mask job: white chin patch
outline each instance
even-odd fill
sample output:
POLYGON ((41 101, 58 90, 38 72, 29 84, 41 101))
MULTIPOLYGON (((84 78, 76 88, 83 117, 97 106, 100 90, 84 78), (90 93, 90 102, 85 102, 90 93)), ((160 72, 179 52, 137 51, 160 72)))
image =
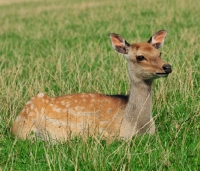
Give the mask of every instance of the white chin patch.
POLYGON ((169 75, 165 73, 155 73, 155 75, 157 75, 159 77, 167 77, 169 75))

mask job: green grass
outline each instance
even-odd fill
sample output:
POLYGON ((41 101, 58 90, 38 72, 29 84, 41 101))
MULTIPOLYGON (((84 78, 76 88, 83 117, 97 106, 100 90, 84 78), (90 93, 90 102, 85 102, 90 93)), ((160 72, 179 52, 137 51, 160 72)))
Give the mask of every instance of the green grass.
POLYGON ((129 0, 125 1, 117 0, 118 1, 104 0, 100 1, 62 0, 31 1, 21 0, 0 1, 0 170, 106 170, 200 170, 200 55, 199 12, 200 0, 169 0, 165 2, 157 0, 151 1, 142 0, 138 1, 129 0), (157 129, 156 134, 135 137, 127 142, 119 140, 108 142, 104 140, 94 139, 83 140, 77 137, 62 144, 53 145, 47 142, 18 140, 10 134, 10 128, 15 118, 29 98, 41 91, 51 96, 55 96, 80 92, 99 92, 105 94, 127 94, 129 87, 129 83, 125 59, 112 50, 108 36, 110 32, 118 33, 124 37, 130 42, 146 41, 152 34, 161 29, 167 29, 168 33, 162 52, 164 60, 173 65, 173 73, 166 79, 155 80, 153 91, 153 115, 155 116, 157 129))

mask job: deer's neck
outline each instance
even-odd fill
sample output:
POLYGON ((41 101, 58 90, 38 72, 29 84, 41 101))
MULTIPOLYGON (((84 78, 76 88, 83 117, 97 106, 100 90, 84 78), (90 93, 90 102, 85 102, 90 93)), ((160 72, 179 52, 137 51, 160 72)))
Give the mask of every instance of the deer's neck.
POLYGON ((152 117, 151 112, 151 89, 152 81, 144 82, 146 81, 137 81, 131 80, 130 92, 129 99, 128 103, 125 110, 125 116, 126 123, 128 122, 131 126, 135 127, 135 130, 142 133, 146 131, 149 126, 150 121, 152 117))
POLYGON ((127 110, 127 111, 126 115, 129 116, 130 114, 131 118, 133 116, 138 116, 140 112, 141 113, 144 115, 149 115, 151 112, 151 84, 153 83, 149 82, 140 81, 142 82, 136 82, 132 81, 131 84, 130 88, 130 92, 128 106, 134 108, 130 108, 130 110, 127 110))

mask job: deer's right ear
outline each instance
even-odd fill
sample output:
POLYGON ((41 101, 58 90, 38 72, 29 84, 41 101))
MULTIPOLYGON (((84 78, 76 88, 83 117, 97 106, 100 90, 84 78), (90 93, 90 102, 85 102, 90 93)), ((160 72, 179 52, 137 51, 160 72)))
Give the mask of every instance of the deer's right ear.
POLYGON ((128 54, 128 50, 130 45, 128 42, 127 43, 125 39, 117 34, 113 33, 110 34, 110 38, 112 45, 112 47, 118 52, 125 55, 128 54))

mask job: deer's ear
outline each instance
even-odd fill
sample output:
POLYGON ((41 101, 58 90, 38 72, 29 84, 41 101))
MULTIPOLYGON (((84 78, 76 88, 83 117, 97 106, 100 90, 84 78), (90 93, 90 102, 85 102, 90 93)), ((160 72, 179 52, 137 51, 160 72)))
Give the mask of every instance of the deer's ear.
POLYGON ((167 34, 167 31, 165 30, 161 30, 157 32, 148 40, 148 43, 152 44, 154 47, 158 49, 159 48, 163 45, 165 38, 167 34))
POLYGON ((127 43, 125 39, 117 34, 113 33, 110 34, 110 38, 112 45, 112 46, 117 52, 125 55, 128 54, 128 50, 130 45, 128 42, 127 43))

